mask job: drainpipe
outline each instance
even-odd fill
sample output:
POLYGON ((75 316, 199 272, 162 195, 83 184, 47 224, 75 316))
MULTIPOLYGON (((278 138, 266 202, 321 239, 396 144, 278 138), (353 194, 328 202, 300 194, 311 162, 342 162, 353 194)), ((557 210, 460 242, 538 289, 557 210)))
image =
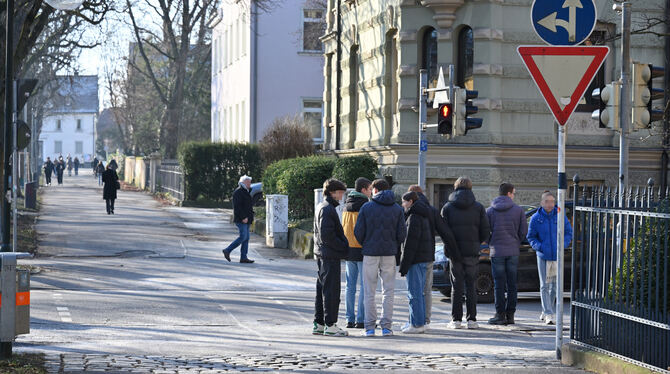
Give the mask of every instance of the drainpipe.
POLYGON ((251 95, 250 116, 250 137, 251 143, 256 143, 258 140, 258 125, 257 121, 258 117, 257 112, 258 105, 257 101, 258 95, 258 81, 257 77, 258 69, 258 16, 259 18, 257 2, 252 0, 252 10, 250 16, 252 19, 252 30, 250 30, 251 40, 251 90, 250 97, 251 95))
POLYGON ((341 32, 342 34, 341 25, 341 0, 337 0, 337 15, 336 19, 337 25, 336 33, 337 31, 336 43, 337 41, 336 58, 337 59, 336 66, 336 106, 335 137, 335 143, 333 149, 339 149, 340 140, 341 120, 341 74, 341 32))
POLYGON ((670 146, 670 120, 668 111, 666 110, 670 101, 670 13, 670 0, 666 0, 665 5, 665 24, 666 28, 665 43, 665 63, 664 86, 665 91, 663 107, 665 111, 663 121, 663 149, 661 159, 661 183, 660 187, 661 191, 661 197, 666 198, 665 193, 668 186, 667 177, 668 179, 668 170, 669 162, 668 149, 670 146))

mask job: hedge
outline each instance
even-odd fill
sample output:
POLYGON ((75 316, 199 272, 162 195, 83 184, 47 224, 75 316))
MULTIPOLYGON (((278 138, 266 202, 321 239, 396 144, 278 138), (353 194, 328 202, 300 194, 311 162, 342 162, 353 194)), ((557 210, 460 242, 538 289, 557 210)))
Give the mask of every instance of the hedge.
POLYGON ((239 177, 245 174, 252 176, 255 182, 260 179, 262 168, 262 163, 258 146, 253 144, 233 143, 189 142, 181 144, 178 151, 178 159, 184 173, 185 200, 196 201, 200 196, 215 201, 222 201, 230 198, 234 189, 238 186, 239 177))
POLYGON ((372 181, 375 179, 378 172, 378 164, 375 159, 368 155, 362 156, 354 156, 337 159, 333 172, 333 177, 342 181, 350 188, 354 188, 355 180, 360 177, 364 177, 372 181))

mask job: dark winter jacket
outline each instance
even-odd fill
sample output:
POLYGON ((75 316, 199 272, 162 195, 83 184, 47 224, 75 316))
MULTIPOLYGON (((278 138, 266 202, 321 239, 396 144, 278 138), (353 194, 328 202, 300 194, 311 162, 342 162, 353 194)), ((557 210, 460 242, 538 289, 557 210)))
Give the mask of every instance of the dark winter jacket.
POLYGON ((526 216, 522 208, 517 205, 509 196, 498 196, 492 201, 491 205, 487 210, 487 215, 491 228, 491 237, 489 241, 490 257, 518 256, 520 244, 525 237, 528 231, 526 216))
POLYGON ((362 245, 362 254, 365 256, 394 256, 398 254, 401 246, 406 236, 406 228, 403 209, 395 202, 394 193, 390 190, 384 190, 373 196, 371 201, 363 205, 360 210, 354 230, 355 237, 362 245))
POLYGON ((50 175, 54 170, 54 164, 50 161, 48 161, 44 163, 44 168, 45 174, 50 175))
POLYGON ((490 236, 490 229, 485 209, 480 203, 476 201, 473 192, 468 189, 458 189, 450 195, 448 201, 442 209, 441 214, 454 234, 461 257, 475 257, 479 256, 480 244, 488 240, 490 236))
POLYGON ((118 167, 118 165, 116 161, 114 160, 116 159, 112 159, 110 162, 110 168, 111 168, 116 171, 118 167))
POLYGON ((234 223, 243 223, 244 218, 248 218, 247 224, 251 224, 253 222, 254 216, 252 198, 250 192, 247 188, 240 185, 234 191, 232 196, 233 202, 234 220, 233 218, 234 223))
MULTIPOLYGON (((444 251, 447 256, 459 259, 460 253, 458 250, 458 246, 452 231, 441 216, 439 210, 431 205, 423 193, 418 193, 419 199, 415 204, 424 204, 430 211, 428 218, 431 229, 432 246, 435 247, 435 235, 439 235, 441 238, 445 246, 444 251), (451 253, 452 249, 454 253, 453 257, 451 253)), ((434 253, 432 261, 434 261, 434 253)))
POLYGON ((363 261, 362 248, 361 244, 356 239, 354 233, 354 228, 358 217, 358 213, 363 204, 367 203, 370 199, 365 195, 356 191, 351 191, 346 198, 344 210, 342 214, 342 224, 345 236, 346 236, 349 243, 349 253, 346 259, 348 261, 363 261))
POLYGON ((59 161, 54 164, 56 166, 54 166, 56 173, 61 174, 62 174, 65 168, 65 164, 63 161, 59 161))
POLYGON ((100 174, 104 173, 105 169, 105 167, 102 162, 99 162, 96 168, 96 173, 100 174))
POLYGON ((118 180, 118 176, 114 170, 108 169, 102 173, 102 182, 104 183, 103 190, 103 199, 107 200, 108 199, 117 199, 117 191, 116 184, 118 180))
POLYGON ((91 166, 93 170, 96 170, 99 160, 96 158, 95 157, 91 163, 91 166))
POLYGON ((80 166, 80 162, 78 158, 75 158, 74 161, 74 165, 75 169, 78 169, 80 166))
MULTIPOLYGON (((530 244, 535 251, 537 256, 547 261, 557 261, 557 227, 558 215, 556 206, 549 214, 541 206, 536 213, 531 218, 527 238, 530 244)), ((571 242, 573 232, 569 220, 565 216, 564 247, 568 247, 571 242)))
POLYGON ((344 232, 335 208, 340 204, 329 195, 325 201, 321 202, 317 207, 314 220, 314 240, 315 244, 314 248, 316 257, 329 260, 341 260, 347 257, 349 249, 349 244, 344 232))
POLYGON ((407 229, 407 235, 402 246, 402 254, 400 262, 400 275, 405 276, 412 265, 419 263, 434 262, 434 239, 430 225, 429 218, 432 214, 429 207, 417 200, 405 213, 407 229))

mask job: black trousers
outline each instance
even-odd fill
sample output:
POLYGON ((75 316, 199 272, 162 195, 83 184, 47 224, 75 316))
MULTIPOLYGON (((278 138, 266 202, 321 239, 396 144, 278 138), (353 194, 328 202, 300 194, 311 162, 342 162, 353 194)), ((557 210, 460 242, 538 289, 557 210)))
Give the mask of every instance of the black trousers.
POLYGON ((51 172, 45 172, 45 178, 46 184, 50 184, 51 182, 51 172))
POLYGON ((115 199, 106 199, 106 208, 108 213, 114 211, 114 205, 115 199))
POLYGON ((337 322, 339 309, 341 288, 341 265, 340 260, 325 260, 317 257, 317 263, 318 269, 316 285, 315 314, 314 322, 322 325, 331 326, 337 322))
POLYGON ((57 176, 58 184, 62 184, 63 182, 63 171, 59 171, 58 173, 57 171, 57 176))
POLYGON ((476 321, 476 316, 477 294, 475 284, 477 273, 477 269, 479 260, 478 257, 464 257, 462 261, 454 263, 450 260, 450 275, 452 286, 451 292, 452 314, 452 320, 457 321, 462 321, 463 313, 463 295, 465 289, 467 313, 466 317, 468 321, 476 321))

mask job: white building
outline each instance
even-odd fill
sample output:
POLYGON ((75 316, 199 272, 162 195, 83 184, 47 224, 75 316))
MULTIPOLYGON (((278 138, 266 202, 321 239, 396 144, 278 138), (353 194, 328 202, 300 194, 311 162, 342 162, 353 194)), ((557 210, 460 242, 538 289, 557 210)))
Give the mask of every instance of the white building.
POLYGON ((95 153, 95 143, 96 125, 98 110, 98 76, 91 76, 77 75, 73 76, 59 76, 54 86, 56 91, 53 96, 47 104, 48 109, 44 118, 39 138, 40 153, 45 160, 48 156, 53 160, 62 154, 64 158, 69 154, 72 158, 77 157, 83 162, 92 160, 95 153))
POLYGON ((261 139, 275 118, 300 113, 310 122, 312 129, 315 142, 322 142, 322 136, 323 48, 318 38, 323 34, 325 10, 305 8, 305 0, 287 0, 280 3, 268 13, 256 9, 255 4, 249 5, 247 0, 233 2, 224 2, 219 14, 219 18, 213 26, 212 45, 212 61, 211 140, 222 142, 256 142, 261 139))

